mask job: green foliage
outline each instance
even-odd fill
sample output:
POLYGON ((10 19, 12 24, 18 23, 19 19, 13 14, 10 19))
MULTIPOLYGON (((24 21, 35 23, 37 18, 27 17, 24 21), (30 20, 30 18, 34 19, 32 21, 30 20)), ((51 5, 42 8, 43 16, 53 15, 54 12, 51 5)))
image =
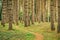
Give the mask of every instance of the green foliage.
POLYGON ((28 32, 25 32, 21 30, 15 30, 17 29, 9 31, 7 28, 8 28, 8 25, 6 23, 6 27, 3 28, 0 24, 0 40, 34 40, 34 35, 28 32))
POLYGON ((30 33, 28 33, 24 36, 26 36, 26 40, 34 40, 34 35, 30 33))
MULTIPOLYGON (((38 23, 36 22, 35 24, 30 26, 26 28, 25 29, 22 24, 22 27, 20 24, 20 29, 23 29, 25 31, 26 30, 32 32, 38 33, 43 35, 44 39, 45 40, 57 40, 57 34, 56 31, 51 31, 50 27, 50 23, 46 22, 44 23, 40 22, 42 23, 38 23)), ((55 28, 57 28, 57 23, 55 23, 55 28)), ((58 38, 60 40, 60 35, 58 38)))
MULTIPOLYGON (((38 23, 36 22, 35 24, 25 28, 24 25, 25 24, 19 23, 20 25, 19 26, 19 30, 18 28, 14 28, 16 26, 15 24, 13 28, 16 29, 14 30, 8 31, 8 25, 5 26, 7 27, 2 27, 0 24, 0 40, 4 40, 2 39, 9 40, 19 40, 17 39, 26 40, 34 40, 35 36, 36 35, 34 35, 29 32, 33 32, 38 33, 43 35, 44 39, 45 40, 60 40, 60 36, 58 34, 58 38, 57 35, 56 31, 51 31, 50 28, 50 23, 45 22, 45 23, 40 22, 42 23, 38 23)), ((55 28, 57 28, 57 23, 55 23, 55 28)))

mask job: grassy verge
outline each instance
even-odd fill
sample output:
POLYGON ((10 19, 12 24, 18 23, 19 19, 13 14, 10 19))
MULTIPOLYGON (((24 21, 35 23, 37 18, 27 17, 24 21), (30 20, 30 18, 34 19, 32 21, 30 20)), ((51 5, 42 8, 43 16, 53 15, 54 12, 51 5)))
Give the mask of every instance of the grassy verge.
POLYGON ((35 23, 35 24, 25 28, 26 27, 22 27, 25 25, 19 25, 20 28, 24 30, 27 30, 32 32, 36 32, 42 34, 44 36, 44 40, 60 40, 60 37, 58 36, 57 35, 57 23, 55 23, 55 28, 56 30, 55 31, 51 31, 50 23, 44 22, 46 23, 41 23, 43 22, 39 23, 35 23))
POLYGON ((0 39, 4 40, 3 39, 5 38, 7 40, 19 40, 17 39, 24 40, 34 40, 35 36, 29 32, 36 32, 43 35, 44 36, 44 40, 60 40, 60 34, 57 34, 57 23, 55 23, 55 28, 56 30, 55 31, 51 31, 50 27, 51 29, 50 25, 51 24, 46 22, 44 23, 40 22, 42 23, 40 23, 35 23, 35 24, 28 27, 24 27, 24 24, 20 23, 19 22, 19 26, 17 26, 18 28, 15 28, 16 25, 13 26, 14 30, 10 31, 8 31, 8 25, 5 26, 7 27, 3 27, 0 25, 1 26, 0 29, 0 36, 1 34, 0 39), (19 28, 19 30, 17 29, 19 28), (27 30, 27 31, 26 32, 26 30, 27 30))
POLYGON ((8 30, 8 25, 5 26, 7 27, 2 27, 0 24, 0 40, 34 40, 35 36, 32 34, 28 32, 24 32, 23 30, 15 30, 17 29, 12 30, 8 30))

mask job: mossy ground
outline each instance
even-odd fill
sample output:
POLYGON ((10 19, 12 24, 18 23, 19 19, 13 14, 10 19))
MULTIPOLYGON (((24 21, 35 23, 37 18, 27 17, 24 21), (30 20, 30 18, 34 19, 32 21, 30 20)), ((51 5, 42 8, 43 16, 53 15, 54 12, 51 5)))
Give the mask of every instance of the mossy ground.
POLYGON ((13 25, 13 28, 14 30, 10 30, 10 31, 8 30, 8 25, 6 25, 5 27, 3 27, 0 25, 0 40, 34 40, 35 39, 35 35, 30 33, 30 32, 34 32, 34 33, 36 32, 36 33, 42 34, 44 36, 44 40, 60 40, 60 37, 59 34, 57 34, 57 23, 55 23, 55 28, 56 30, 55 31, 51 31, 50 23, 47 22, 43 23, 41 22, 41 23, 35 23, 35 24, 28 27, 24 27, 24 24, 21 23, 19 23, 19 25, 17 26, 18 28, 15 27, 17 25, 13 25), (19 29, 18 29, 19 28, 19 29))

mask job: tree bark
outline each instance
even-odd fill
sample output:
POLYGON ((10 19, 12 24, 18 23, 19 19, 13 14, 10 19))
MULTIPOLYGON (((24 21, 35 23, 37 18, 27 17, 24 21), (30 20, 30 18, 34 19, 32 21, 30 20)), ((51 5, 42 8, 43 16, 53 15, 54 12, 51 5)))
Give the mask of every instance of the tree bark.
POLYGON ((2 0, 2 19, 1 23, 3 26, 4 27, 6 22, 8 21, 7 18, 7 0, 2 0))
POLYGON ((24 24, 26 28, 28 25, 28 0, 24 0, 24 24))
POLYGON ((60 33, 60 0, 58 0, 58 22, 57 33, 60 33))
POLYGON ((46 8, 46 0, 42 0, 42 4, 41 2, 42 6, 42 21, 45 22, 46 22, 46 10, 45 12, 46 8))
POLYGON ((35 9, 34 11, 35 7, 35 1, 33 0, 31 0, 31 9, 32 17, 32 21, 31 21, 33 25, 35 21, 35 9))
POLYGON ((14 1, 16 2, 16 23, 18 26, 19 14, 19 0, 14 1))
POLYGON ((7 8, 9 16, 9 30, 13 30, 12 29, 13 20, 12 22, 13 19, 13 10, 12 12, 13 6, 12 7, 13 2, 12 4, 13 0, 8 0, 7 3, 8 1, 7 8))
POLYGON ((54 0, 53 0, 51 1, 50 2, 50 14, 51 18, 50 16, 51 25, 51 29, 52 31, 55 30, 54 23, 54 0))

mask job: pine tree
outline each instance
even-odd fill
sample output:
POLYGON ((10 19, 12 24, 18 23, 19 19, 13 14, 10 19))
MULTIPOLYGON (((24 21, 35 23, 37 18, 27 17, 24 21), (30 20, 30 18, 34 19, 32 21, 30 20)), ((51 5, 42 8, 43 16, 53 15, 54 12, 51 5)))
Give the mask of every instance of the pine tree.
POLYGON ((60 33, 60 0, 58 0, 58 23, 57 32, 60 33))
POLYGON ((50 3, 50 17, 51 15, 50 19, 51 25, 51 29, 52 31, 55 30, 54 23, 54 0, 51 0, 50 3))
POLYGON ((7 20, 7 0, 2 0, 2 19, 1 23, 3 26, 4 27, 7 20))
POLYGON ((35 21, 35 9, 34 11, 35 7, 35 1, 33 0, 31 0, 31 9, 32 17, 32 21, 31 21, 33 25, 35 21))
POLYGON ((26 28, 28 25, 28 0, 24 0, 24 22, 26 28))
POLYGON ((12 29, 13 20, 12 22, 13 19, 13 10, 12 12, 13 6, 12 8, 13 4, 12 6, 13 2, 12 4, 13 0, 7 0, 7 8, 8 12, 7 10, 9 17, 9 30, 13 30, 12 29))

